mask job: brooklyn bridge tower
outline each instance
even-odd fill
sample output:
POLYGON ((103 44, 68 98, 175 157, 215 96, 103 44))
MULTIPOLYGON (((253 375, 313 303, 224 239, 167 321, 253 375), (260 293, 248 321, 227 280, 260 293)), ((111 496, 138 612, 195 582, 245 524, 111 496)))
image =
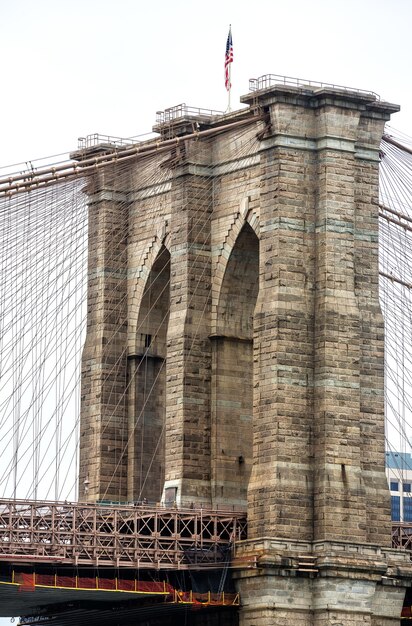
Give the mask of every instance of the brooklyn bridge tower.
MULTIPOLYGON (((379 146, 385 122, 399 107, 377 99, 374 94, 323 86, 292 86, 267 83, 241 99, 248 107, 225 116, 185 107, 164 111, 156 128, 162 138, 141 144, 138 150, 118 149, 119 162, 97 169, 89 183, 89 260, 87 337, 83 355, 80 497, 88 501, 150 501, 189 506, 248 508, 248 539, 236 545, 232 569, 241 595, 241 625, 398 625, 409 568, 407 557, 391 549, 390 506, 384 467, 384 327, 378 299, 378 180, 379 146)), ((94 153, 78 153, 79 166, 94 153)), ((101 145, 98 150, 110 154, 114 147, 101 145)))

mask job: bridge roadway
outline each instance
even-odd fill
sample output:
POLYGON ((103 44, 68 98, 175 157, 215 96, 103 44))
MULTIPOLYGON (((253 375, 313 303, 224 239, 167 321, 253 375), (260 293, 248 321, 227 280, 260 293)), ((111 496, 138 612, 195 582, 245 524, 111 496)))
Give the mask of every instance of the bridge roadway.
POLYGON ((183 508, 143 505, 115 505, 0 499, 0 561, 11 563, 45 563, 70 566, 160 569, 172 570, 213 568, 220 567, 228 561, 231 546, 235 540, 246 539, 246 513, 242 511, 183 508))
MULTIPOLYGON (((0 615, 23 615, 22 624, 47 624, 52 618, 61 626, 111 626, 114 609, 121 622, 135 623, 139 620, 156 620, 171 612, 184 612, 193 605, 206 611, 235 610, 240 601, 237 594, 221 592, 219 570, 223 572, 232 559, 232 544, 246 538, 246 513, 242 511, 183 508, 143 505, 139 506, 15 500, 2 500, 0 504, 0 615), (198 576, 197 585, 206 586, 214 577, 217 590, 203 594, 177 591, 171 585, 180 584, 188 569, 187 576, 198 576), (157 581, 143 570, 158 570, 157 581), (117 578, 122 568, 125 576, 117 578)), ((412 524, 393 524, 392 537, 393 546, 412 550, 412 524)), ((311 576, 317 576, 316 558, 302 555, 297 568, 311 576)), ((256 563, 249 562, 248 567, 255 567, 256 563)), ((244 566, 234 561, 232 565, 244 566)))
MULTIPOLYGON (((29 564, 44 563, 69 566, 160 569, 170 570, 215 568, 227 563, 232 544, 247 537, 246 511, 241 511, 200 508, 182 508, 146 505, 118 505, 0 499, 0 561, 11 563, 24 563, 29 564)), ((412 523, 394 523, 392 530, 392 547, 402 547, 412 551, 412 523)))

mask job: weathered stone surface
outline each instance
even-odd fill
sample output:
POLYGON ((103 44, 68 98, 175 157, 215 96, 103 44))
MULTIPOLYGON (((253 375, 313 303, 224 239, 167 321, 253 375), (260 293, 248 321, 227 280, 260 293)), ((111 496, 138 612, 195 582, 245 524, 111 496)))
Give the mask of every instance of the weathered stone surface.
MULTIPOLYGON (((378 300, 378 177, 379 143, 385 122, 396 107, 357 92, 277 86, 244 99, 266 113, 266 119, 235 127, 209 138, 181 139, 172 151, 95 178, 90 189, 89 288, 88 334, 83 359, 81 481, 89 481, 85 499, 142 499, 189 504, 248 506, 249 540, 236 548, 237 582, 242 597, 241 624, 245 626, 302 625, 394 625, 399 618, 405 584, 411 574, 408 561, 387 550, 391 546, 389 497, 384 470, 383 323, 378 300)), ((180 130, 173 125, 162 128, 164 138, 180 130)), ((216 128, 230 120, 225 116, 208 124, 216 128)), ((243 113, 230 115, 235 122, 243 113)))

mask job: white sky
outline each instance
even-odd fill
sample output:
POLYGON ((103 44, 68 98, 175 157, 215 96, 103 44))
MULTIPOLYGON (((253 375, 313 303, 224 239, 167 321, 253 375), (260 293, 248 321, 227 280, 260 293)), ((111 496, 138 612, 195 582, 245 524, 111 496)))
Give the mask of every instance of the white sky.
POLYGON ((0 0, 0 56, 2 60, 0 120, 0 166, 57 154, 77 147, 77 138, 94 132, 127 137, 150 131, 157 111, 182 102, 194 106, 224 110, 228 104, 223 78, 223 62, 228 25, 232 23, 234 50, 232 104, 236 109, 240 94, 247 93, 249 78, 271 73, 341 84, 375 91, 385 99, 402 105, 402 112, 394 117, 392 125, 412 135, 412 90, 410 78, 412 4, 411 0, 210 0, 200 3, 187 0, 158 0, 151 2, 134 0, 0 0))
MULTIPOLYGON (((131 0, 0 0, 1 103, 0 108, 0 166, 58 154, 77 148, 77 138, 94 132, 127 137, 151 131, 156 111, 184 102, 191 106, 225 110, 228 102, 223 77, 224 54, 229 22, 232 26, 234 49, 232 105, 236 109, 240 94, 247 94, 249 78, 271 73, 322 81, 375 91, 384 99, 400 104, 403 110, 393 118, 392 125, 412 136, 412 83, 410 77, 412 14, 412 0, 209 0, 199 3, 187 0, 157 0, 153 2, 131 0)), ((0 626, 10 621, 0 619, 0 626)))

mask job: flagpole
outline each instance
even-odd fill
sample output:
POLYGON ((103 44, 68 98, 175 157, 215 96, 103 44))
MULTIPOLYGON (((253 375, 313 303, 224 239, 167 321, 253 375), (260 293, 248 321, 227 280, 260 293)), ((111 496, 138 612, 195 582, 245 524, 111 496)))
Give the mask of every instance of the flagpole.
POLYGON ((226 86, 228 93, 228 103, 227 112, 231 112, 231 64, 233 61, 233 46, 231 28, 231 23, 229 26, 229 31, 226 44, 225 61, 225 78, 226 86))
POLYGON ((231 63, 228 68, 229 83, 228 96, 228 107, 227 112, 230 113, 231 111, 231 63))

